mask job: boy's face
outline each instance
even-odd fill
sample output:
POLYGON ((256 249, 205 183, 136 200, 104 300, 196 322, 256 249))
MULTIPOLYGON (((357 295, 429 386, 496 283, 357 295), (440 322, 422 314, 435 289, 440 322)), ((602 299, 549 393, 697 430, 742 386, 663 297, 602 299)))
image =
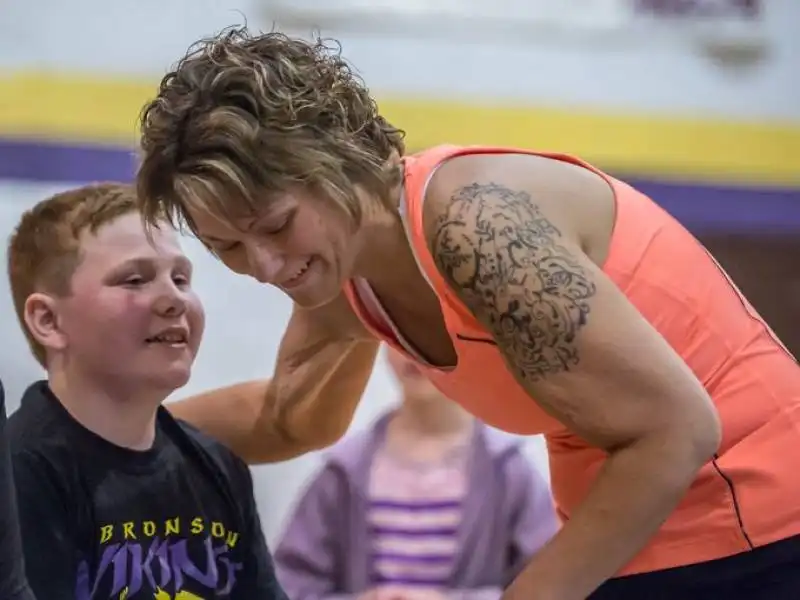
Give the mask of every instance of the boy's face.
POLYGON ((144 385, 170 392, 188 381, 204 328, 204 313, 201 302, 191 287, 192 265, 181 249, 177 235, 171 228, 153 229, 152 242, 147 239, 139 213, 130 213, 102 226, 94 235, 86 231, 81 238, 80 262, 72 278, 70 296, 53 299, 53 309, 60 348, 66 368, 79 370, 85 376, 136 387, 144 385))

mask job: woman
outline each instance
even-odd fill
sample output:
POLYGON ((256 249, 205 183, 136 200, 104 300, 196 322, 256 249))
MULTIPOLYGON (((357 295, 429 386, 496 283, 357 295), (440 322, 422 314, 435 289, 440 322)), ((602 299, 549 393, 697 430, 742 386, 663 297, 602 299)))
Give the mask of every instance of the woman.
POLYGON ((521 149, 440 146, 405 157, 401 132, 382 118, 367 90, 336 52, 274 33, 254 37, 235 29, 199 45, 163 79, 157 96, 143 112, 140 187, 151 222, 164 213, 186 224, 230 269, 283 289, 296 305, 281 344, 273 381, 249 383, 188 400, 174 411, 230 444, 251 462, 275 460, 329 444, 345 431, 367 380, 379 338, 415 360, 443 393, 489 424, 512 432, 547 435, 554 497, 565 524, 506 591, 504 600, 667 597, 794 598, 800 583, 800 482, 791 459, 800 441, 800 367, 702 246, 648 197, 576 158, 521 149))
POLYGON ((517 443, 477 423, 468 413, 441 394, 410 359, 391 349, 387 360, 401 388, 402 399, 397 409, 382 416, 371 428, 336 447, 300 499, 274 555, 278 577, 289 597, 295 600, 376 600, 384 597, 399 600, 496 600, 529 558, 556 532, 557 524, 549 487, 523 456, 517 443))

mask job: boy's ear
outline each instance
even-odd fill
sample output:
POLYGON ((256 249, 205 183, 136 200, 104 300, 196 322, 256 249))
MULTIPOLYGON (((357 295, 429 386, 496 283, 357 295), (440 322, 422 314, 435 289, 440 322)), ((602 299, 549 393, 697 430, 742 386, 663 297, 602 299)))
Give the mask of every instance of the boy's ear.
POLYGON ((35 292, 26 299, 23 311, 23 316, 25 324, 33 338, 46 349, 53 350, 62 350, 66 347, 67 341, 66 335, 60 330, 56 299, 49 295, 39 292, 35 292))

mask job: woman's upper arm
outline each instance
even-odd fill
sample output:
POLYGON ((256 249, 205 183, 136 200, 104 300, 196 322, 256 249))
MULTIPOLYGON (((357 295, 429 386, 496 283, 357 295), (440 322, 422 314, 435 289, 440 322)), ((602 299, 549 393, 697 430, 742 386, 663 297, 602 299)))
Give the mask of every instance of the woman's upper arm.
POLYGON ((435 262, 451 287, 495 339, 511 372, 543 408, 588 442, 607 449, 623 446, 653 432, 680 427, 692 439, 691 425, 702 438, 719 431, 715 411, 707 393, 686 364, 607 276, 584 253, 570 223, 564 221, 563 212, 528 187, 515 185, 520 177, 504 177, 502 170, 490 169, 471 180, 457 169, 450 178, 445 174, 426 198, 426 232, 435 262))

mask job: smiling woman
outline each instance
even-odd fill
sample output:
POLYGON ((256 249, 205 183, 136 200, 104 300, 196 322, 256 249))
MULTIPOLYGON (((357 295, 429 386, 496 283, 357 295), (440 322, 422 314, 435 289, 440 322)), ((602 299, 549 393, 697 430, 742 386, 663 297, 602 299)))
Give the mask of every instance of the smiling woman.
MULTIPOLYGON (((137 183, 150 220, 165 213, 203 235, 234 242, 230 258, 238 270, 287 291, 296 305, 281 343, 274 379, 217 390, 173 405, 174 411, 219 437, 253 462, 285 458, 329 444, 345 432, 371 371, 378 339, 412 360, 441 391, 486 423, 515 433, 547 435, 554 497, 565 524, 504 593, 503 600, 641 598, 653 590, 679 598, 740 597, 742 590, 757 590, 769 599, 795 599, 800 571, 800 508, 784 500, 800 494, 800 482, 788 457, 800 442, 800 370, 793 357, 698 241, 648 196, 573 155, 519 147, 439 145, 405 156, 399 131, 390 124, 335 48, 273 32, 259 36, 237 28, 195 44, 162 81, 142 120, 143 160, 137 183), (285 210, 288 218, 260 227, 260 218, 285 210)), ((693 149, 684 160, 703 159, 693 149)))

